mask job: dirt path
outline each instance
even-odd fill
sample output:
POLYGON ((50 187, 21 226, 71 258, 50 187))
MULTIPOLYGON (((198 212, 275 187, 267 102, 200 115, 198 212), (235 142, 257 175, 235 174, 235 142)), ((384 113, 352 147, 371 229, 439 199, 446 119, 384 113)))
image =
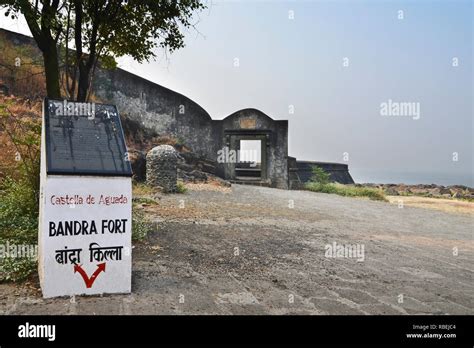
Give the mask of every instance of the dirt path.
POLYGON ((43 300, 38 291, 27 286, 0 285, 0 313, 33 314, 266 314, 421 314, 425 313, 474 314, 474 224, 473 215, 457 214, 380 202, 307 192, 234 185, 228 192, 190 190, 187 194, 162 196, 158 205, 149 205, 144 208, 157 224, 157 230, 134 248, 132 295, 122 295, 67 298, 43 300), (327 257, 326 245, 352 246, 360 253, 349 257, 327 257))

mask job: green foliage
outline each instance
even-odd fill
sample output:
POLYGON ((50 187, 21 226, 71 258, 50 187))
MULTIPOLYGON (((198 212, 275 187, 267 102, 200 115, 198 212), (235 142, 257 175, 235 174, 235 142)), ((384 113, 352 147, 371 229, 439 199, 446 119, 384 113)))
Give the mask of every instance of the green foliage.
POLYGON ((348 197, 367 197, 372 200, 387 201, 387 200, 382 190, 372 188, 362 187, 348 186, 340 184, 334 183, 328 183, 324 184, 315 182, 310 182, 305 185, 306 189, 314 192, 318 192, 331 194, 335 194, 348 197))
POLYGON ((0 259, 0 282, 20 282, 25 280, 35 273, 37 268, 37 260, 35 259, 22 257, 22 258, 5 257, 0 259))
MULTIPOLYGON (((37 245, 38 212, 38 206, 37 193, 32 185, 30 181, 22 179, 15 180, 8 178, 3 180, 0 190, 0 245, 6 247, 7 244, 12 245, 37 245)), ((0 282, 5 281, 19 281, 25 279, 36 270, 36 259, 26 258, 0 257, 0 282)))
POLYGON ((350 197, 367 197, 373 200, 377 200, 386 201, 386 199, 383 191, 376 189, 364 187, 360 187, 344 185, 336 183, 330 183, 330 174, 326 172, 323 168, 316 166, 312 166, 312 174, 311 181, 305 185, 305 189, 315 192, 319 192, 323 193, 334 194, 350 197))
POLYGON ((143 240, 147 235, 149 233, 153 230, 153 226, 151 222, 146 218, 144 212, 140 211, 138 207, 134 205, 132 209, 132 241, 138 241, 143 240))
MULTIPOLYGON (((5 138, 7 143, 16 154, 11 153, 6 145, 2 155, 8 158, 1 159, 6 162, 9 157, 17 157, 17 160, 9 163, 9 176, 0 181, 0 245, 3 254, 5 246, 27 245, 31 248, 37 244, 38 218, 38 203, 39 182, 40 134, 41 130, 40 119, 35 113, 34 108, 38 109, 39 105, 30 105, 19 100, 3 98, 0 102, 0 132, 5 138)), ((0 254, 0 277, 0 281, 21 281, 36 271, 36 260, 29 257, 6 257, 0 254)))
POLYGON ((100 64, 101 68, 111 70, 116 69, 118 64, 114 57, 110 55, 105 55, 100 58, 100 64))
POLYGON ((311 181, 314 182, 322 184, 328 184, 330 181, 330 174, 326 172, 323 168, 317 166, 313 166, 312 169, 312 174, 311 181))
POLYGON ((96 65, 99 61, 106 69, 115 66, 115 59, 127 55, 140 63, 156 57, 155 48, 163 48, 170 52, 184 47, 184 31, 194 26, 193 15, 206 7, 200 0, 162 1, 145 1, 139 0, 117 1, 92 0, 56 1, 44 1, 4 0, 0 3, 0 9, 6 9, 6 14, 14 16, 23 15, 36 42, 44 55, 44 63, 49 97, 60 97, 60 77, 58 60, 65 64, 66 80, 63 89, 67 91, 69 100, 75 97, 79 101, 85 101, 89 92, 96 65), (69 49, 73 45, 75 52, 69 49))
POLYGON ((187 189, 183 182, 179 181, 177 183, 177 193, 183 194, 187 192, 187 189))
MULTIPOLYGON (((172 52, 184 46, 184 35, 181 28, 189 28, 195 26, 192 22, 193 14, 204 9, 205 5, 199 0, 171 1, 151 1, 131 0, 126 3, 105 4, 99 8, 98 14, 93 13, 91 4, 94 0, 84 1, 84 8, 91 21, 98 20, 100 25, 100 39, 98 43, 110 55, 116 57, 127 55, 131 56, 138 62, 143 62, 155 57, 154 50, 157 47, 165 48, 172 52)), ((92 43, 91 39, 85 31, 85 42, 92 43)))
POLYGON ((154 199, 146 197, 134 197, 133 200, 134 203, 143 204, 153 205, 157 205, 158 204, 154 199))
POLYGON ((37 192, 30 184, 27 180, 23 179, 14 180, 10 178, 7 178, 2 181, 0 205, 0 228, 2 237, 6 235, 21 239, 25 237, 25 241, 30 241, 27 236, 29 231, 33 229, 37 230, 38 202, 38 197, 37 192))

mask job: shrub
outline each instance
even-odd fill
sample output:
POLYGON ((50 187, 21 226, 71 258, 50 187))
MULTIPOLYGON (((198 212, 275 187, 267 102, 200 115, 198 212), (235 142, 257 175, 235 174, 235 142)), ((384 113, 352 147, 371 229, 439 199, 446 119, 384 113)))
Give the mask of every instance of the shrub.
MULTIPOLYGON (((38 212, 39 173, 41 120, 40 116, 41 102, 31 102, 16 98, 0 97, 0 138, 2 146, 1 162, 6 175, 0 183, 0 243, 3 252, 6 246, 25 245, 33 246, 37 245, 38 212)), ((36 271, 36 258, 8 257, 1 255, 0 262, 0 281, 16 281, 23 280, 36 271)))
POLYGON ((387 201, 383 191, 378 189, 345 185, 336 183, 330 183, 330 174, 326 172, 323 168, 316 166, 312 166, 312 176, 310 182, 305 184, 305 189, 315 192, 334 194, 350 197, 367 197, 373 200, 387 201))
POLYGON ((137 206, 133 205, 132 210, 132 241, 138 241, 142 240, 146 237, 148 233, 152 231, 153 226, 150 222, 145 216, 143 212, 141 212, 137 206))
MULTIPOLYGON (((15 180, 8 178, 3 180, 0 195, 0 244, 4 248, 8 245, 37 245, 38 207, 37 194, 29 181, 23 179, 15 180)), ((0 281, 19 281, 24 279, 36 271, 37 259, 27 258, 14 258, 2 256, 0 259, 0 281)))
POLYGON ((334 194, 350 197, 367 197, 372 200, 388 201, 387 200, 382 190, 371 188, 365 187, 361 187, 349 186, 335 183, 331 183, 323 184, 315 182, 308 182, 305 186, 306 189, 315 192, 334 194))
POLYGON ((328 184, 330 181, 330 174, 326 172, 323 168, 317 166, 313 166, 312 169, 312 173, 311 182, 322 184, 328 184))
POLYGON ((183 194, 187 192, 187 189, 184 183, 180 181, 178 181, 177 184, 177 193, 183 194))

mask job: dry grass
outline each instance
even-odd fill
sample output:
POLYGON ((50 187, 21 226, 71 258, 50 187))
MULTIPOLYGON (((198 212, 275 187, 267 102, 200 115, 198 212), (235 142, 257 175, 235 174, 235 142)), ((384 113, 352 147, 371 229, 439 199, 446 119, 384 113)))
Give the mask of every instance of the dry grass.
POLYGON ((140 183, 134 182, 132 187, 133 195, 134 196, 151 196, 160 193, 160 189, 154 188, 144 183, 140 183))
POLYGON ((210 191, 226 193, 231 193, 232 191, 231 187, 226 187, 221 185, 218 181, 213 181, 211 180, 207 183, 186 183, 185 186, 188 190, 193 191, 210 191))
POLYGON ((42 105, 40 101, 33 101, 21 98, 9 97, 0 96, 0 172, 4 175, 16 176, 17 170, 22 161, 27 159, 31 162, 39 161, 39 136, 41 124, 41 111, 42 105), (16 143, 11 140, 14 139, 16 143))
POLYGON ((437 198, 433 198, 417 196, 386 196, 390 203, 395 204, 399 204, 400 201, 402 201, 404 206, 409 206, 421 208, 430 209, 451 213, 474 215, 474 202, 459 200, 437 198))
POLYGON ((4 84, 8 87, 11 94, 18 96, 24 96, 35 99, 46 95, 45 77, 42 57, 36 46, 17 45, 13 42, 8 40, 3 33, 0 33, 0 84, 4 84))

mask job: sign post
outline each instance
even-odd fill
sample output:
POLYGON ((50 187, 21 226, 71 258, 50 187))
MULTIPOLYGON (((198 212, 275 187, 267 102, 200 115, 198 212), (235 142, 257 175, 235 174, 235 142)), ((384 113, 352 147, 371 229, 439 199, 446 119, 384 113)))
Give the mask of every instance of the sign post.
POLYGON ((132 173, 119 115, 115 106, 102 104, 61 101, 44 99, 41 153, 40 202, 39 227, 39 277, 44 298, 71 295, 113 293, 129 293, 131 289, 131 241, 132 223, 131 208, 132 204, 131 177, 132 173))

